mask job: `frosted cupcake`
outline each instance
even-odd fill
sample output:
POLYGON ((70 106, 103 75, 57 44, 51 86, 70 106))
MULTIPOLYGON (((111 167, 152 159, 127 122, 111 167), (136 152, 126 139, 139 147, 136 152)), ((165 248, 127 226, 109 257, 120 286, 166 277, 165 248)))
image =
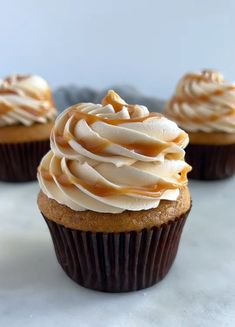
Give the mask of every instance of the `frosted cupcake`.
POLYGON ((166 116, 173 120, 189 134, 190 142, 186 152, 186 161, 194 168, 189 176, 192 178, 206 180, 220 179, 232 176, 235 172, 235 84, 225 81, 222 75, 216 71, 206 70, 199 73, 191 73, 184 76, 177 85, 175 93, 167 104, 165 110, 166 116))
POLYGON ((50 134, 56 115, 56 111, 52 97, 51 91, 46 81, 38 76, 26 75, 28 76, 14 75, 0 81, 0 175, 0 181, 17 182, 22 182, 36 179, 37 168, 43 155, 49 150, 50 134))
POLYGON ((58 261, 68 276, 82 286, 103 291, 114 292, 131 291, 151 286, 162 279, 168 272, 175 258, 182 230, 191 206, 191 201, 187 183, 187 174, 191 168, 184 160, 184 149, 188 142, 188 135, 174 123, 157 113, 150 113, 146 107, 138 105, 129 105, 113 91, 109 91, 101 104, 83 103, 72 106, 63 112, 57 119, 51 135, 51 149, 42 160, 37 174, 41 189, 38 198, 38 205, 49 227, 58 261))

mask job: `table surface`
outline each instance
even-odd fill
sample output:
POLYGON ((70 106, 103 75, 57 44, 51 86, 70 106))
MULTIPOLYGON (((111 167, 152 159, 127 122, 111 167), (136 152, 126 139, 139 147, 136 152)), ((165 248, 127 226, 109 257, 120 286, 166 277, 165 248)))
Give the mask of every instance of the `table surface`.
POLYGON ((95 326, 130 327, 143 326, 174 327, 235 326, 235 284, 234 280, 235 272, 235 216, 234 212, 235 202, 235 178, 229 180, 214 182, 207 182, 191 181, 190 185, 193 202, 193 207, 182 236, 179 252, 173 267, 165 279, 155 286, 138 292, 119 294, 110 294, 93 291, 78 286, 65 275, 56 260, 48 230, 36 207, 36 199, 38 191, 38 186, 37 182, 16 185, 0 183, 0 210, 1 214, 0 235, 0 327, 53 326, 62 327, 85 326, 95 326))

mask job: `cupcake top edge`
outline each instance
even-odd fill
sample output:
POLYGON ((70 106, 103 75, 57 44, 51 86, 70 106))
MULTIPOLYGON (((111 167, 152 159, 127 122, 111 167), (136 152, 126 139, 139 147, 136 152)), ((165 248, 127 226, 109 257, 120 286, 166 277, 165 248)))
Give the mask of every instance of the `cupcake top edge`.
POLYGON ((42 191, 50 198, 76 211, 90 210, 105 213, 119 213, 127 210, 138 211, 156 208, 161 200, 175 201, 178 197, 180 189, 187 184, 187 173, 192 169, 184 160, 185 153, 184 149, 188 143, 188 135, 173 122, 156 112, 150 113, 145 106, 128 104, 111 89, 104 98, 102 104, 84 103, 77 104, 67 109, 58 116, 51 134, 51 149, 43 158, 38 170, 38 178, 42 191))
POLYGON ((54 103, 51 90, 47 82, 42 77, 35 75, 12 75, 0 80, 0 127, 22 124, 20 125, 30 126, 35 123, 43 124, 54 120, 57 112, 54 103))
POLYGON ((181 78, 176 87, 175 92, 165 106, 165 115, 176 122, 180 127, 189 132, 214 132, 235 133, 235 83, 232 83, 225 80, 222 74, 217 71, 208 69, 197 73, 188 73, 181 78))

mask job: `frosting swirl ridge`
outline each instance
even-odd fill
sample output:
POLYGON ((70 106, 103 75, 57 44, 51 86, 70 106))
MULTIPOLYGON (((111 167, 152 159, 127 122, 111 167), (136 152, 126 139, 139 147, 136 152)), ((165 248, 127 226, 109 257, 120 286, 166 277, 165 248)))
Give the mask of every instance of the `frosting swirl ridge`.
POLYGON ((178 83, 175 93, 166 105, 165 112, 166 116, 173 120, 181 127, 187 131, 192 132, 196 132, 200 131, 205 132, 216 132, 235 133, 235 84, 227 82, 219 72, 210 70, 205 70, 199 73, 190 73, 185 75, 178 83))
POLYGON ((109 91, 101 104, 83 103, 72 106, 63 112, 57 119, 51 135, 51 151, 43 158, 38 170, 38 178, 42 190, 48 197, 77 211, 90 210, 101 212, 119 213, 125 210, 145 210, 157 207, 161 199, 176 200, 179 194, 179 189, 187 184, 187 173, 192 169, 184 160, 184 148, 188 142, 188 135, 177 127, 175 123, 170 121, 160 114, 156 113, 150 113, 145 106, 135 105, 129 105, 113 91, 109 91))
POLYGON ((52 97, 51 91, 47 82, 39 76, 33 75, 12 75, 0 81, 0 126, 21 124, 29 126, 35 123, 46 123, 54 119, 56 115, 56 111, 52 97))

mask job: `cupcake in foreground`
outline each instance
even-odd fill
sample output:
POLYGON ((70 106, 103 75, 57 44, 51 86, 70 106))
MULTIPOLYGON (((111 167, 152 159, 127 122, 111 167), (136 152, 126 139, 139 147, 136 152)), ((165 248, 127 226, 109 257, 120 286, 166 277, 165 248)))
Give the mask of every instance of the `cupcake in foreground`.
POLYGON ((187 185, 187 174, 191 168, 184 160, 184 149, 188 142, 188 135, 174 123, 157 113, 150 113, 146 107, 138 105, 129 105, 113 91, 109 91, 101 104, 83 103, 72 106, 61 114, 57 119, 51 135, 51 149, 42 160, 38 170, 38 178, 41 189, 38 198, 38 205, 49 227, 58 261, 68 276, 81 285, 93 289, 110 292, 131 291, 148 287, 161 280, 168 272, 175 258, 182 230, 187 216, 191 208, 190 194, 187 185))
POLYGON ((17 182, 22 182, 36 179, 37 169, 41 159, 50 147, 50 134, 56 115, 56 111, 49 86, 45 80, 38 76, 24 75, 13 75, 0 81, 0 175, 0 181, 17 182))
POLYGON ((165 110, 166 116, 174 121, 189 134, 190 143, 186 151, 186 161, 194 168, 188 177, 205 180, 222 179, 231 176, 235 173, 235 84, 225 81, 222 75, 216 71, 206 70, 199 73, 193 73, 185 75, 178 83, 175 93, 167 104, 165 110))

